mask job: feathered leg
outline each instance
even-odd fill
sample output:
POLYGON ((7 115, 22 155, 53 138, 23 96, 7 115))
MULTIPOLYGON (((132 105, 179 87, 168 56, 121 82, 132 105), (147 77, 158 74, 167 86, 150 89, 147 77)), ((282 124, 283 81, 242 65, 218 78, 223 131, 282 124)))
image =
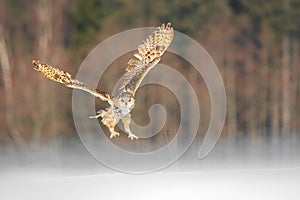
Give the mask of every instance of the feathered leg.
POLYGON ((138 139, 138 137, 132 133, 130 129, 131 115, 129 114, 127 115, 123 118, 122 117, 122 121, 124 125, 125 130, 128 135, 128 138, 132 140, 134 139, 138 139))
POLYGON ((101 122, 108 128, 111 134, 110 137, 111 138, 118 136, 119 136, 119 133, 114 130, 115 127, 118 122, 118 120, 116 120, 114 115, 112 113, 110 108, 106 109, 108 110, 100 110, 97 112, 98 114, 94 116, 91 116, 88 118, 92 119, 96 119, 100 117, 102 118, 101 122))

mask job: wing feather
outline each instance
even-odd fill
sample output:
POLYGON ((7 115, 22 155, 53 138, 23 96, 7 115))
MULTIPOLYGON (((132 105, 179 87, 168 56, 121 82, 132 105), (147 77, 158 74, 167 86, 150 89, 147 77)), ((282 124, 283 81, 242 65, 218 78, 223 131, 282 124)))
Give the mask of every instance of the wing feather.
POLYGON ((141 82, 148 72, 160 61, 161 57, 166 50, 169 46, 173 39, 174 33, 172 26, 171 28, 171 23, 166 24, 168 25, 163 24, 159 27, 150 35, 146 39, 142 44, 138 46, 138 50, 134 55, 135 59, 130 59, 127 66, 122 85, 121 84, 120 90, 124 89, 128 92, 130 92, 134 95, 141 82))
POLYGON ((111 98, 110 95, 105 92, 101 91, 97 89, 93 89, 89 88, 86 86, 81 82, 77 80, 72 78, 72 76, 68 73, 56 68, 51 66, 47 64, 41 63, 38 61, 33 60, 32 62, 35 66, 35 68, 34 69, 40 72, 46 77, 52 80, 63 84, 68 87, 85 91, 96 97, 100 98, 102 101, 106 101, 110 104, 112 105, 113 103, 111 98))

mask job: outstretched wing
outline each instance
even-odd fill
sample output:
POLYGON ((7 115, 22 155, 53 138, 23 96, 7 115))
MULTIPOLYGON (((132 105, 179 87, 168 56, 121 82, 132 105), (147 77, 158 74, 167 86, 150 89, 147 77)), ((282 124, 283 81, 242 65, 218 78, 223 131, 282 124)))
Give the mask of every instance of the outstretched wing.
POLYGON ((163 24, 159 27, 150 35, 148 37, 142 44, 138 46, 138 51, 133 55, 138 59, 130 59, 127 66, 126 71, 123 82, 119 90, 124 90, 134 95, 141 82, 147 73, 160 61, 161 57, 171 43, 173 39, 174 32, 172 26, 171 28, 171 23, 166 24, 168 25, 163 24))
POLYGON ((52 80, 63 84, 68 87, 85 91, 96 97, 100 98, 103 101, 107 101, 110 105, 111 103, 112 106, 113 102, 111 98, 110 95, 105 92, 95 89, 91 89, 85 86, 84 84, 77 80, 72 78, 70 74, 47 64, 41 63, 38 61, 34 60, 31 62, 35 65, 34 69, 40 72, 46 77, 52 80))

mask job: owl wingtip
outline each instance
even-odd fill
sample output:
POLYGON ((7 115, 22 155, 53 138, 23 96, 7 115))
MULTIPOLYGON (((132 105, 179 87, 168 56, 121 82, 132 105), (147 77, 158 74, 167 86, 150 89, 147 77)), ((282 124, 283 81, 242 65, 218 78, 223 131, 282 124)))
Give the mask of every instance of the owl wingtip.
POLYGON ((33 63, 34 67, 33 69, 39 71, 39 64, 40 64, 39 60, 32 60, 32 65, 33 63))
POLYGON ((32 60, 32 64, 36 65, 38 61, 36 60, 32 60))

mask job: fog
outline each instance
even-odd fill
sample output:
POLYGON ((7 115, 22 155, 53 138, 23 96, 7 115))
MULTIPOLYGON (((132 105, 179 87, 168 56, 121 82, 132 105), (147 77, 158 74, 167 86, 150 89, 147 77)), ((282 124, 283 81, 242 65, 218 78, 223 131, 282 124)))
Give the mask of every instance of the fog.
POLYGON ((174 164, 156 172, 138 175, 119 172, 105 166, 92 157, 78 140, 63 140, 58 144, 45 144, 41 147, 33 147, 26 149, 12 150, 7 147, 0 149, 1 170, 0 175, 0 189, 1 199, 121 199, 224 199, 299 199, 300 195, 299 187, 300 179, 300 162, 299 155, 300 151, 299 138, 294 137, 260 140, 252 143, 250 139, 237 141, 218 142, 212 152, 204 159, 197 159, 199 147, 192 147, 178 160, 174 164))

